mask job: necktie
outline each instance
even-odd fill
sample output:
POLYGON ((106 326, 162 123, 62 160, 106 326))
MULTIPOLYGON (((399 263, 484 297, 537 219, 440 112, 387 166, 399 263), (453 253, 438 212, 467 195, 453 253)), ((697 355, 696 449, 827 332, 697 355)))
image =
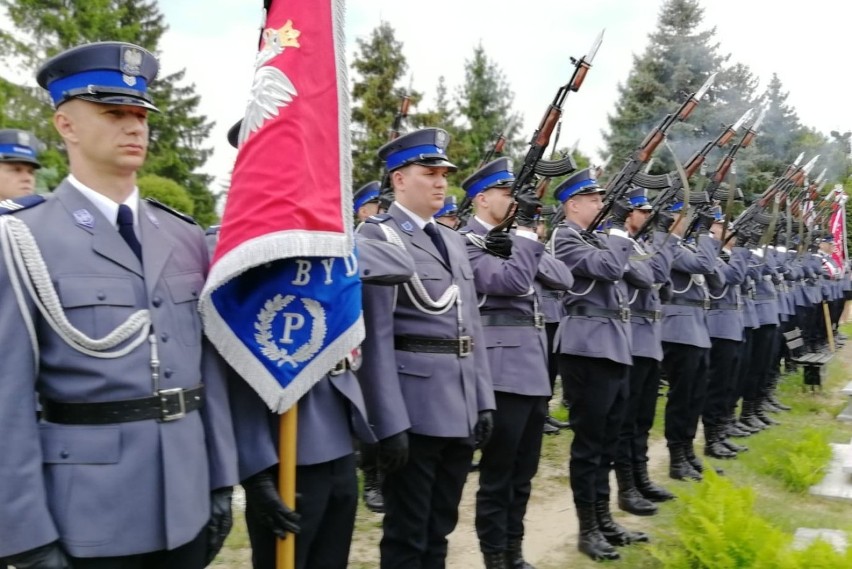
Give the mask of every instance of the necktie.
POLYGON ((449 265, 449 255, 444 241, 437 227, 434 223, 427 223, 424 227, 424 231, 428 234, 435 246, 447 265, 449 265))
POLYGON ((119 233, 140 261, 142 261, 142 251, 141 244, 136 236, 133 226, 134 222, 132 209, 123 203, 118 209, 117 221, 119 233))

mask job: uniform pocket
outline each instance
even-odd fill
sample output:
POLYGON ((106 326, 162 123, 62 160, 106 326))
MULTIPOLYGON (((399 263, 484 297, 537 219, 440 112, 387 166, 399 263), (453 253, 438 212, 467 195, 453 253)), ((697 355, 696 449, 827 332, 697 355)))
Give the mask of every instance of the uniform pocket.
POLYGON ((204 276, 200 273, 194 272, 165 276, 164 278, 174 306, 173 313, 175 325, 175 332, 184 344, 190 346, 196 346, 200 344, 201 339, 200 318, 197 311, 197 302, 204 284, 204 276))
POLYGON ((130 277, 111 275, 70 275, 57 278, 57 291, 66 316, 73 326, 88 336, 97 339, 106 336, 119 326, 135 311, 136 301, 136 294, 130 277))

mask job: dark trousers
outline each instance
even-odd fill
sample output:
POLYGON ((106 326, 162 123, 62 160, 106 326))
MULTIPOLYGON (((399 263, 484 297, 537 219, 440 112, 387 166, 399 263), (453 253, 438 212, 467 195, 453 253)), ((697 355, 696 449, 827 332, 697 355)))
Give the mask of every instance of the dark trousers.
POLYGON ((754 332, 755 328, 744 328, 744 341, 740 344, 739 360, 739 364, 737 372, 737 380, 730 395, 728 402, 728 406, 729 414, 734 414, 738 403, 739 399, 743 397, 744 392, 751 360, 751 354, 754 332))
MULTIPOLYGON (((558 355, 553 353, 555 335, 559 325, 557 321, 552 323, 545 323, 545 329, 547 341, 548 372, 551 390, 551 393, 554 393, 555 381, 558 374, 559 376, 558 355)), ((565 391, 565 381, 563 377, 562 382, 562 392, 563 404, 568 408, 565 391)))
POLYGON ((523 521, 531 492, 531 481, 538 469, 547 403, 547 396, 527 396, 495 391, 496 408, 493 433, 489 442, 482 450, 480 465, 480 485, 476 497, 476 515, 475 524, 481 550, 485 553, 497 553, 506 550, 508 540, 521 540, 524 535, 523 521))
MULTIPOLYGON (((296 509, 300 516, 301 533, 296 537, 295 567, 299 569, 345 569, 347 565, 357 506, 358 494, 355 455, 351 454, 328 462, 312 465, 297 466, 296 481, 297 502, 296 509)), ((276 540, 275 535, 259 522, 257 515, 252 509, 246 508, 246 521, 252 549, 252 564, 254 569, 275 569, 275 558, 276 540)))
POLYGON ((474 451, 472 439, 444 438, 409 434, 409 459, 400 470, 385 474, 383 489, 385 512, 383 523, 383 536, 380 543, 381 569, 435 569, 444 567, 447 550, 447 536, 454 530, 458 517, 458 507, 474 451))
POLYGON ((797 314, 797 319, 802 332, 802 336, 808 348, 813 346, 819 341, 817 312, 822 310, 821 305, 817 304, 804 307, 796 306, 797 314))
POLYGON ((729 402, 736 387, 740 362, 741 346, 742 342, 727 339, 711 338, 711 346, 709 358, 707 393, 703 409, 703 421, 705 429, 709 426, 718 426, 731 412, 729 402))
POLYGON ((638 463, 648 463, 648 442, 649 434, 654 422, 660 378, 660 369, 659 362, 651 358, 639 357, 633 357, 633 364, 629 369, 629 394, 622 426, 619 437, 615 459, 616 464, 626 466, 638 463))
POLYGON ((605 359, 559 354, 560 373, 566 382, 566 387, 571 404, 570 423, 574 433, 569 460, 569 472, 575 505, 593 505, 597 500, 609 500, 609 474, 614 458, 628 397, 628 366, 605 359))
POLYGON ((191 541, 173 550, 166 550, 134 555, 115 557, 85 558, 70 558, 73 569, 202 569, 205 565, 207 550, 207 532, 205 528, 191 541))
POLYGON ((777 325, 764 325, 754 329, 751 341, 751 356, 746 377, 746 381, 743 392, 743 401, 755 401, 765 389, 769 376, 771 359, 776 343, 777 325))
POLYGON ((665 412, 665 437, 669 445, 690 442, 694 440, 697 429, 698 420, 703 408, 706 391, 708 367, 709 349, 683 344, 662 342, 664 357, 662 364, 669 382, 669 389, 665 412))

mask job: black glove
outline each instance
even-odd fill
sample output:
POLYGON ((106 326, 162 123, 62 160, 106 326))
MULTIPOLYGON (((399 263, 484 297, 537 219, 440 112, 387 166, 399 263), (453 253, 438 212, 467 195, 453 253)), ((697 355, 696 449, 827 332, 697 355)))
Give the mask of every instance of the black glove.
POLYGON ((490 231, 486 234, 485 241, 486 251, 493 255, 503 258, 508 258, 511 256, 512 248, 512 242, 510 234, 500 231, 498 232, 490 231))
POLYGON ((479 411, 478 420, 474 428, 475 445, 477 449, 484 447, 490 439, 494 428, 493 416, 493 412, 489 410, 479 411))
POLYGON ((633 208, 629 201, 623 198, 619 198, 613 202, 610 211, 611 227, 622 230, 624 230, 627 217, 632 212, 633 208))
POLYGON ((210 564, 219 552, 232 528, 233 524, 233 519, 231 505, 231 501, 233 490, 231 487, 216 489, 211 494, 211 516, 207 528, 207 538, 208 542, 207 551, 207 555, 205 565, 210 564))
POLYGON ((379 451, 378 456, 380 469, 386 472, 393 472, 403 467, 408 462, 409 447, 409 443, 407 431, 403 431, 395 435, 386 438, 379 441, 379 451))
POLYGON ((8 557, 2 560, 2 562, 8 563, 18 569, 71 569, 72 565, 57 541, 43 546, 8 557))
POLYGON ((659 211, 656 215, 654 226, 656 230, 664 233, 668 233, 670 229, 674 222, 674 216, 669 212, 663 211, 659 211))
POLYGON ((709 231, 712 225, 715 221, 715 217, 712 212, 706 211, 699 211, 697 215, 697 219, 695 227, 695 232, 698 233, 709 231))
POLYGON ((737 233, 736 240, 735 244, 737 247, 748 248, 749 244, 751 240, 751 233, 748 228, 745 227, 737 229, 737 233))
POLYGON ((533 191, 523 191, 516 198, 517 204, 515 214, 515 221, 519 227, 534 228, 538 221, 538 217, 543 206, 542 202, 533 191))
POLYGON ((277 490, 274 477, 270 469, 258 473, 243 481, 242 485, 245 491, 246 502, 257 514, 259 521, 279 538, 284 539, 288 532, 297 534, 301 531, 298 523, 301 516, 286 506, 281 499, 277 490))

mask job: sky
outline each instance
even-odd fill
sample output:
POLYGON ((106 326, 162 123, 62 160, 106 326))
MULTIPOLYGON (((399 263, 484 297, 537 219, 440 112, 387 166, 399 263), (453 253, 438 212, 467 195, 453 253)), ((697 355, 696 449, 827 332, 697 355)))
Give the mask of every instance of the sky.
MULTIPOLYGON (((569 58, 585 54, 600 30, 606 29, 603 42, 581 91, 569 94, 564 109, 560 148, 578 144, 579 151, 596 159, 603 144, 601 131, 607 127, 607 115, 614 111, 620 85, 629 77, 634 56, 643 54, 656 27, 662 0, 512 0, 434 0, 418 3, 407 0, 348 0, 345 29, 349 62, 356 51, 356 38, 366 38, 382 20, 392 24, 410 67, 405 83, 426 96, 422 111, 429 108, 439 76, 444 76, 452 95, 462 83, 465 60, 470 58, 476 45, 481 43, 487 55, 498 64, 515 94, 514 106, 524 119, 522 137, 528 140, 560 85, 567 82, 573 69, 569 58)), ((813 0, 795 4, 766 0, 704 0, 704 29, 715 27, 720 54, 731 54, 731 61, 746 64, 761 81, 759 91, 767 86, 773 73, 778 74, 802 123, 823 132, 852 130, 852 108, 849 103, 852 86, 852 43, 847 36, 852 6, 833 0, 813 0)), ((217 185, 225 183, 237 153, 226 142, 226 131, 243 113, 253 70, 262 5, 260 0, 218 0, 209 4, 191 0, 163 0, 159 3, 170 28, 161 42, 161 63, 165 74, 185 68, 187 81, 193 82, 201 97, 200 112, 216 122, 208 143, 215 151, 203 170, 217 178, 217 185)))

